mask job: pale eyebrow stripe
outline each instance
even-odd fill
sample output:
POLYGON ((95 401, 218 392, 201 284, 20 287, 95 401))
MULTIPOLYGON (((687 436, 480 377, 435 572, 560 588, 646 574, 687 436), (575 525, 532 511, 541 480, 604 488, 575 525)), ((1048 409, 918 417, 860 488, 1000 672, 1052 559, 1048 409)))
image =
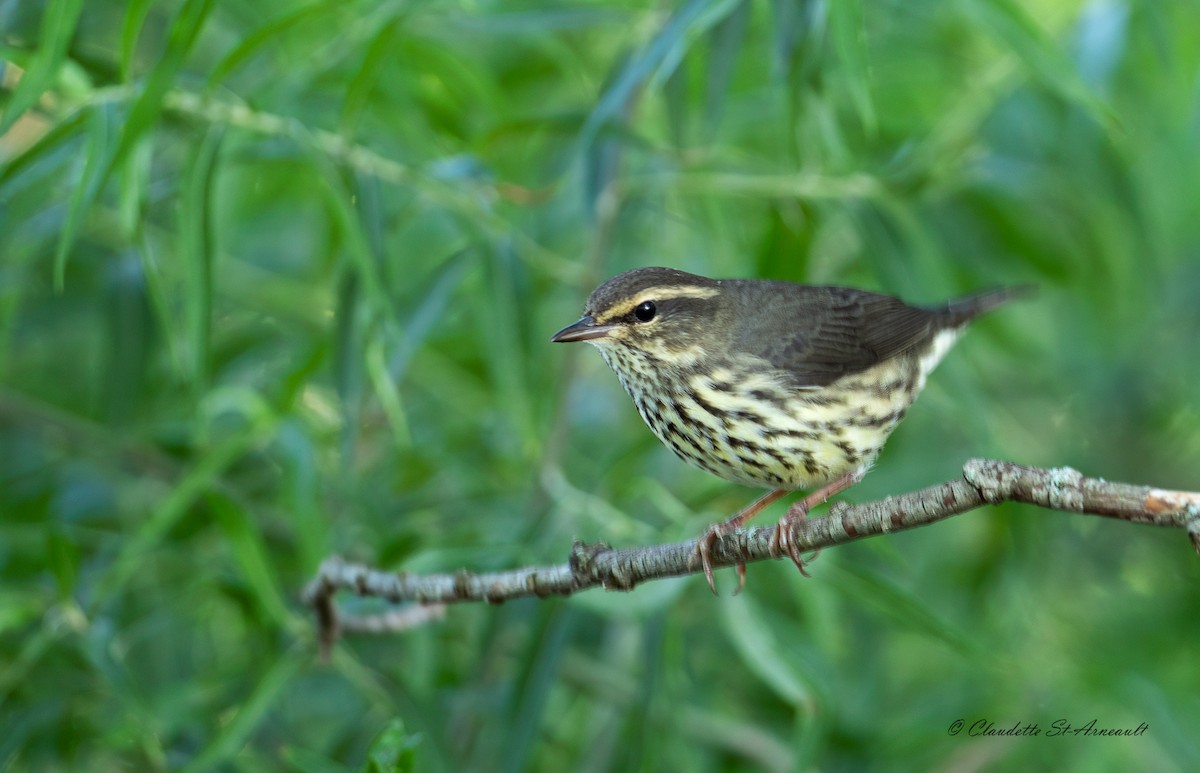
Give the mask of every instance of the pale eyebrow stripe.
POLYGON ((661 301, 682 298, 691 298, 704 299, 716 296, 720 292, 715 288, 692 286, 679 287, 652 287, 641 291, 630 300, 611 307, 601 316, 597 318, 597 322, 602 322, 623 316, 645 301, 661 301))

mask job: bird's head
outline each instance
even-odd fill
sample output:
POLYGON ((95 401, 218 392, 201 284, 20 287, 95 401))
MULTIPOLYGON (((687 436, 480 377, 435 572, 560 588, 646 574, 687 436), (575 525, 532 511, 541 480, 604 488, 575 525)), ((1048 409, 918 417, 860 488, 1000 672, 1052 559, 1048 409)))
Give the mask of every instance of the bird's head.
POLYGON ((581 319, 559 331, 550 339, 554 342, 587 341, 605 352, 620 348, 651 355, 667 361, 675 361, 703 355, 706 343, 711 343, 721 309, 721 281, 666 268, 636 268, 618 275, 601 284, 590 296, 581 319))

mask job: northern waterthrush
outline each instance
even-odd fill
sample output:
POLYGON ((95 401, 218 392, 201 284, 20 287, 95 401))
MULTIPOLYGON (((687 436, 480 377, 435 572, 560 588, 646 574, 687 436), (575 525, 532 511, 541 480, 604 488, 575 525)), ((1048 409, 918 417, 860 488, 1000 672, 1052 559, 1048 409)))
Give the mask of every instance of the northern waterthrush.
MULTIPOLYGON (((709 549, 725 530, 737 528, 783 494, 800 488, 813 491, 781 517, 771 544, 775 553, 787 553, 804 572, 803 558, 788 537, 794 520, 804 518, 811 507, 859 482, 924 385, 926 378, 972 318, 1005 302, 1020 290, 992 291, 928 308, 912 306, 894 297, 856 289, 765 280, 711 279, 668 268, 642 268, 623 273, 601 284, 587 300, 584 317, 554 334, 552 342, 586 341, 596 346, 655 435, 681 458, 726 480, 772 490, 728 520, 714 525, 699 539, 697 555, 715 593, 709 549)), ((744 565, 738 565, 739 579, 744 583, 744 565)))

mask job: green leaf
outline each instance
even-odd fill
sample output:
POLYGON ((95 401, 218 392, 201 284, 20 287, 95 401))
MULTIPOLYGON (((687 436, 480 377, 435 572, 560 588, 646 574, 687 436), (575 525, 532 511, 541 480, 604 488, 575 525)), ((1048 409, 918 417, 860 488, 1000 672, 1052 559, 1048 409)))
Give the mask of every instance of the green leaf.
POLYGON ((394 55, 397 33, 401 19, 395 18, 380 27, 379 31, 373 36, 363 55, 361 64, 346 88, 340 123, 342 135, 349 138, 354 135, 353 129, 366 105, 381 70, 389 55, 394 55))
POLYGON ((139 239, 145 223, 147 188, 153 160, 153 143, 139 143, 120 165, 118 216, 122 236, 130 242, 135 242, 139 239))
POLYGON ((405 318, 402 341, 393 348, 388 361, 388 372, 391 380, 399 382, 404 379, 412 358, 435 330, 438 324, 448 313, 455 296, 476 259, 472 250, 462 249, 446 260, 428 291, 424 293, 420 304, 405 318))
POLYGON ((344 182, 336 167, 316 152, 311 157, 328 182, 319 189, 342 239, 343 246, 362 283, 367 299, 374 309, 393 317, 396 312, 390 295, 386 290, 379 268, 381 261, 372 244, 370 229, 378 228, 377 219, 365 219, 356 208, 357 196, 344 182))
POLYGON ((724 630, 741 657, 739 661, 744 667, 759 677, 761 683, 790 705, 807 711, 813 699, 807 684, 809 679, 796 665, 790 656, 790 648, 779 640, 779 633, 765 623, 766 616, 749 594, 742 594, 734 599, 722 599, 718 606, 724 630))
POLYGON ((229 719, 221 723, 220 729, 195 758, 181 769, 186 772, 210 770, 230 761, 259 727, 270 720, 271 712, 283 698, 289 686, 310 660, 311 654, 298 648, 285 654, 257 679, 250 694, 236 705, 229 719))
POLYGON ((335 304, 335 328, 332 335, 333 361, 333 382, 345 420, 342 427, 342 455, 344 463, 348 465, 353 457, 358 438, 363 378, 364 344, 363 323, 359 316, 362 297, 358 272, 349 266, 339 278, 335 304))
POLYGON ((189 375, 194 393, 198 399, 207 382, 211 356, 211 334, 213 299, 213 253, 212 192, 222 134, 220 128, 209 131, 195 153, 185 174, 181 191, 179 215, 180 219, 181 250, 186 270, 185 322, 188 338, 190 361, 189 375))
POLYGON ((741 0, 723 20, 713 28, 709 35, 709 44, 707 75, 705 83, 704 122, 709 139, 715 135, 724 112, 726 96, 738 58, 742 51, 751 13, 751 0, 741 0))
POLYGON ((269 551, 256 524, 242 506, 230 496, 220 492, 209 492, 205 498, 205 503, 211 510, 225 535, 227 545, 231 551, 239 568, 241 578, 255 601, 262 620, 284 629, 292 620, 292 615, 277 584, 278 574, 268 557, 269 551))
POLYGON ((164 54, 151 70, 140 95, 133 104, 124 122, 120 140, 103 171, 101 182, 106 181, 114 166, 122 161, 138 142, 148 141, 163 107, 163 98, 173 84, 192 46, 198 37, 212 8, 213 0, 184 0, 182 7, 170 26, 167 48, 164 54))
POLYGON ((58 240, 53 263, 55 289, 61 292, 65 282, 65 274, 68 255, 73 246, 85 213, 90 210, 99 194, 104 166, 111 150, 110 131, 111 106, 99 105, 90 111, 91 118, 87 151, 80 183, 73 188, 66 218, 58 240))
POLYGON ((1008 48, 1042 83, 1058 93, 1069 102, 1083 108, 1100 124, 1111 129, 1118 127, 1120 122, 1116 115, 1081 78, 1074 63, 1063 53, 1061 47, 1054 41, 1012 0, 959 0, 968 16, 1008 48))
POLYGON ((83 5, 83 0, 50 0, 44 8, 38 47, 33 58, 16 88, 0 120, 0 136, 4 135, 23 114, 35 105, 54 84, 74 35, 83 5))
POLYGON ((684 40, 692 26, 701 18, 710 0, 690 0, 674 14, 643 50, 626 63, 589 114, 579 134, 579 147, 585 162, 586 176, 585 191, 587 211, 594 214, 597 197, 607 184, 612 171, 603 140, 613 126, 623 123, 621 116, 635 97, 670 55, 681 56, 675 47, 684 40))
POLYGON ((357 768, 339 763, 324 755, 296 746, 285 746, 279 753, 290 769, 302 773, 353 773, 357 768))
POLYGON ((365 354, 366 371, 372 385, 375 395, 392 431, 392 438, 397 448, 411 448, 412 442, 408 423, 399 393, 389 376, 384 348, 385 344, 384 336, 376 335, 371 338, 366 347, 365 354))
MULTIPOLYGON (((118 142, 113 143, 108 140, 107 131, 93 128, 92 144, 85 171, 85 184, 77 187, 73 195, 66 226, 61 233, 55 255, 55 284, 61 290, 65 273, 66 258, 73 247, 83 213, 90 208, 115 167, 141 142, 149 142, 162 107, 162 99, 171 85, 187 54, 198 35, 211 6, 212 0, 187 0, 172 25, 166 53, 151 73, 141 94, 134 103, 123 123, 118 142)), ((96 109, 94 114, 107 116, 107 109, 96 109)))
POLYGON ((674 69, 663 85, 664 102, 668 121, 671 142, 678 148, 683 148, 687 143, 687 128, 689 115, 688 111, 689 71, 686 66, 679 66, 674 69))
POLYGON ((146 17, 155 0, 128 0, 122 21, 119 65, 121 80, 127 83, 133 79, 134 58, 138 40, 146 17))
POLYGON ((839 573, 836 582, 850 595, 873 606, 895 624, 900 625, 942 642, 964 655, 978 657, 987 651, 986 647, 964 631, 945 619, 920 598, 896 583, 877 573, 864 568, 839 565, 839 573))
MULTIPOLYGON (((62 529, 56 526, 47 529, 46 542, 47 563, 54 575, 57 582, 60 599, 67 599, 74 593, 78 572, 78 565, 80 558, 78 546, 63 533, 62 529)), ((0 631, 4 626, 0 622, 0 631)))
POLYGON ((841 81, 847 88, 867 134, 874 134, 878 123, 870 93, 870 73, 861 0, 839 0, 830 5, 830 25, 834 45, 838 55, 839 69, 844 77, 841 81))
POLYGON ((86 131, 91 115, 91 111, 79 110, 56 124, 33 144, 11 159, 6 159, 0 166, 0 185, 10 184, 39 162, 50 157, 54 150, 86 131))
POLYGON ((108 571, 97 582, 92 602, 97 606, 124 590, 128 583, 136 577, 147 552, 154 549, 166 536, 171 528, 181 520, 195 502, 219 481, 221 474, 251 448, 258 444, 273 431, 277 423, 276 417, 262 412, 266 403, 256 403, 243 408, 251 425, 203 452, 186 470, 167 495, 156 502, 148 517, 135 532, 125 537, 119 552, 108 571))
POLYGON ((413 773, 416 769, 416 751, 421 742, 421 736, 417 734, 409 734, 405 729, 403 720, 398 718, 393 720, 375 739, 371 744, 364 770, 368 773, 413 773))
POLYGON ((345 8, 346 4, 342 2, 316 2, 285 12, 263 24, 252 32, 241 37, 238 43, 212 68, 206 81, 205 90, 210 92, 220 85, 252 57, 269 44, 282 40, 288 32, 307 21, 318 19, 323 15, 345 8))
POLYGON ((540 721, 550 703, 551 694, 558 683, 557 673, 568 646, 574 616, 561 609, 536 610, 536 654, 524 661, 515 682, 517 702, 511 706, 512 732, 504 734, 498 758, 491 761, 506 770, 520 770, 529 768, 540 721))

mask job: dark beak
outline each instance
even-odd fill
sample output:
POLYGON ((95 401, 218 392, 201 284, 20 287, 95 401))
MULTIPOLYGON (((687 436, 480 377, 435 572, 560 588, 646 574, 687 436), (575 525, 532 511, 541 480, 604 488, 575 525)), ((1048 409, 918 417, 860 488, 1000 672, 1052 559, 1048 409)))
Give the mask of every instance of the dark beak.
POLYGON ((591 316, 584 316, 579 321, 560 330, 551 337, 551 342, 572 342, 593 340, 607 336, 617 326, 611 325, 598 325, 591 316))

